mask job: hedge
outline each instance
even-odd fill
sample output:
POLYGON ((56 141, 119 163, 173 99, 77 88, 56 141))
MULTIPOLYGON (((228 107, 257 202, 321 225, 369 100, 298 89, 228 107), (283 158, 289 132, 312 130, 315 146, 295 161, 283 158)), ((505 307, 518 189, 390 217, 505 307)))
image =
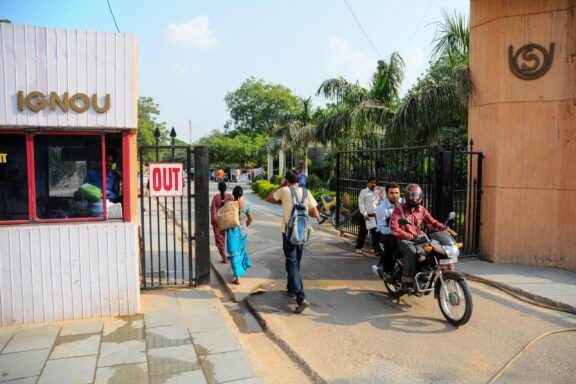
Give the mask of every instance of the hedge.
POLYGON ((258 193, 261 198, 264 199, 275 189, 279 187, 280 186, 276 184, 272 184, 268 182, 269 183, 263 183, 257 188, 259 189, 258 193))

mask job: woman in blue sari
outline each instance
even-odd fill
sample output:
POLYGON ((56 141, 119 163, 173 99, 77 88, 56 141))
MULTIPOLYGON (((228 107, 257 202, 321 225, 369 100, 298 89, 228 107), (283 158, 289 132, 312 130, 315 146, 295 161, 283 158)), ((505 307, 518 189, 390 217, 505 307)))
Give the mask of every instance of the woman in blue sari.
POLYGON ((233 190, 233 195, 239 206, 240 226, 231 228, 226 230, 226 247, 227 253, 234 276, 232 282, 237 285, 240 283, 239 279, 251 265, 251 263, 246 252, 246 248, 248 237, 247 227, 252 223, 253 219, 250 206, 245 200, 241 199, 243 192, 242 187, 236 186, 233 190))

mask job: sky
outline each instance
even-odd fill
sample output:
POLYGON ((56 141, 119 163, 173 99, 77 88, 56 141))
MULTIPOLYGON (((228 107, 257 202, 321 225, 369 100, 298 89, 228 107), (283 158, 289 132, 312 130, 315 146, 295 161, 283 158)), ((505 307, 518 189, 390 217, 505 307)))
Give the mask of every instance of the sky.
MULTIPOLYGON (((151 96, 160 106, 161 114, 157 120, 175 128, 179 138, 185 141, 194 141, 216 129, 221 129, 230 117, 223 99, 227 93, 239 87, 244 80, 252 76, 268 82, 289 87, 295 95, 307 98, 312 96, 314 105, 322 107, 327 100, 314 96, 323 80, 338 77, 367 86, 379 59, 386 59, 396 50, 405 60, 405 78, 402 88, 404 93, 427 68, 436 22, 442 19, 441 10, 459 13, 469 17, 469 0, 283 0, 109 0, 120 32, 138 36, 138 87, 140 96, 151 96), (192 128, 190 137, 189 120, 192 128)), ((117 32, 106 0, 0 0, 0 19, 7 19, 16 24, 117 32)))

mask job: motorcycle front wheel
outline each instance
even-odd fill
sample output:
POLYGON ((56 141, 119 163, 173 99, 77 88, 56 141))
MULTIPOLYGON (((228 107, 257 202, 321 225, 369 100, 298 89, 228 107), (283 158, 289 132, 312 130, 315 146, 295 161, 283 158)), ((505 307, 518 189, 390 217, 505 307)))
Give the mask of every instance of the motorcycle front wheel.
POLYGON ((451 274, 448 274, 443 277, 445 287, 440 287, 438 291, 438 303, 442 313, 448 322, 456 326, 460 326, 465 324, 470 320, 473 306, 472 301, 472 297, 466 282, 463 277, 451 274))
MULTIPOLYGON (((348 224, 348 215, 344 213, 340 213, 340 217, 339 224, 340 226, 344 226, 348 224)), ((336 213, 333 213, 331 217, 331 222, 334 228, 335 227, 336 229, 336 213)))

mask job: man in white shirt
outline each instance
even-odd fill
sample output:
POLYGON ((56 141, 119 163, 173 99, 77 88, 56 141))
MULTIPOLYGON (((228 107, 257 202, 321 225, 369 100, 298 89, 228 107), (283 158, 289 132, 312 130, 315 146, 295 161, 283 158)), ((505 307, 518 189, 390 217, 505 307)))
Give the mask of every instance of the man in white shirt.
POLYGON ((379 194, 376 189, 377 183, 375 177, 369 177, 367 181, 367 187, 360 192, 358 199, 358 205, 361 216, 360 221, 360 226, 355 249, 355 253, 361 253, 369 229, 370 230, 374 252, 378 253, 378 242, 375 234, 376 228, 375 211, 379 201, 379 194))
POLYGON ((300 265, 303 249, 303 245, 293 245, 286 236, 286 225, 291 217, 294 204, 294 199, 290 190, 290 186, 294 188, 298 202, 302 199, 304 191, 306 191, 306 198, 305 202, 309 216, 316 218, 319 214, 316 201, 310 192, 298 185, 298 173, 293 170, 288 170, 285 175, 285 179, 281 185, 270 193, 264 201, 270 202, 281 201, 283 214, 280 229, 282 233, 283 245, 283 249, 285 257, 285 266, 287 274, 287 285, 288 295, 292 297, 296 297, 297 305, 295 312, 300 313, 310 305, 305 295, 303 284, 300 273, 300 265))
POLYGON ((382 278, 386 279, 387 281, 391 280, 391 275, 394 265, 394 255, 396 251, 397 240, 390 230, 390 219, 395 208, 400 204, 404 203, 404 199, 400 197, 400 186, 396 183, 388 183, 385 187, 386 195, 386 199, 381 202, 376 209, 376 221, 377 225, 376 234, 379 244, 385 249, 379 248, 378 253, 380 260, 378 265, 372 267, 373 271, 377 273, 382 278))

